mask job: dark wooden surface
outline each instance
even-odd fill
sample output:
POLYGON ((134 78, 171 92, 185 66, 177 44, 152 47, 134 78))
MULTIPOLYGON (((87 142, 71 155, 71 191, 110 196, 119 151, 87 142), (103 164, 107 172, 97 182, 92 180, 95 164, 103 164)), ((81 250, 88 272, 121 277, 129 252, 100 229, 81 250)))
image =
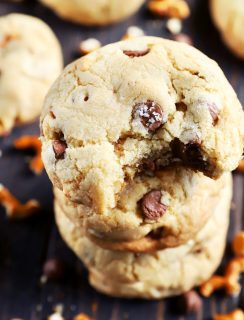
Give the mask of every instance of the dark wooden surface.
MULTIPOLYGON (((96 292, 88 285, 86 271, 82 265, 61 239, 53 222, 52 195, 51 186, 45 173, 38 177, 34 176, 28 169, 26 153, 17 151, 12 148, 13 139, 24 134, 38 134, 38 123, 23 127, 16 128, 10 136, 0 140, 0 147, 2 154, 0 161, 0 182, 7 186, 20 200, 25 201, 31 198, 36 198, 41 202, 43 209, 41 213, 26 220, 15 222, 7 220, 4 210, 0 207, 0 320, 9 320, 13 318, 20 318, 26 320, 46 319, 56 304, 60 303, 64 304, 64 316, 69 319, 79 312, 84 312, 99 320, 120 320, 124 319, 137 320, 185 319, 175 314, 175 299, 169 299, 162 301, 122 300, 106 297, 96 292), (68 270, 63 281, 40 286, 39 281, 42 270, 42 263, 49 257, 59 257, 64 260, 68 270), (92 310, 92 303, 97 303, 97 311, 92 310)), ((165 27, 165 20, 156 19, 149 15, 144 7, 134 16, 122 23, 112 26, 101 28, 87 28, 69 23, 61 20, 48 10, 35 1, 16 3, 0 0, 0 16, 12 12, 21 12, 38 16, 49 24, 53 29, 62 43, 66 64, 78 56, 78 47, 80 40, 95 36, 105 44, 119 40, 129 25, 137 25, 143 28, 148 35, 171 37, 165 27)), ((190 0, 192 12, 191 17, 184 24, 184 31, 192 37, 195 46, 217 61, 236 90, 242 103, 244 103, 244 64, 233 56, 223 45, 217 32, 213 26, 208 11, 208 0, 190 0)), ((234 308, 241 303, 240 297, 232 298, 227 297, 222 294, 218 294, 204 301, 203 313, 187 317, 187 319, 211 319, 215 312, 226 312, 234 308)), ((234 174, 234 209, 231 214, 231 224, 228 239, 228 244, 234 233, 243 228, 243 213, 244 209, 243 196, 243 175, 234 174)), ((227 246, 224 262, 230 253, 227 246)))

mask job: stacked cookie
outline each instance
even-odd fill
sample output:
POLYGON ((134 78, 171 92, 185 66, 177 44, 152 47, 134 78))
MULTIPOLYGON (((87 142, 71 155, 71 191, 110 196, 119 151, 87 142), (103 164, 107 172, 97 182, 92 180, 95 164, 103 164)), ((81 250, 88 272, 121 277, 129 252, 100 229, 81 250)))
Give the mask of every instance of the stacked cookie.
POLYGON ((185 44, 153 37, 143 37, 109 45, 70 64, 51 88, 45 102, 41 119, 42 145, 43 160, 48 174, 54 186, 56 220, 63 238, 82 260, 89 270, 91 284, 100 291, 116 296, 150 298, 159 298, 181 293, 201 283, 211 276, 221 260, 225 244, 232 190, 231 171, 238 165, 243 149, 243 112, 236 95, 217 64, 195 49, 185 44))
POLYGON ((61 72, 63 65, 62 51, 58 40, 53 32, 46 23, 39 19, 31 16, 17 13, 13 13, 0 17, 0 137, 9 134, 15 125, 28 123, 35 120, 40 115, 44 98, 51 84, 61 72))

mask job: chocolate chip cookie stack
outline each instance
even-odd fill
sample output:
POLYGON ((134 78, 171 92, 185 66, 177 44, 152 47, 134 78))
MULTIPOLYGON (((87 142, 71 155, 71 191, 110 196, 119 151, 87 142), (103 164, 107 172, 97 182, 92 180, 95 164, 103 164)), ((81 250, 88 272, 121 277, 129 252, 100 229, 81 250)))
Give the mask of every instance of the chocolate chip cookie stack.
POLYGON ((233 90, 216 63, 197 50, 185 44, 153 37, 144 37, 108 45, 68 65, 50 90, 46 98, 41 119, 42 145, 43 160, 48 174, 54 186, 56 220, 63 238, 89 269, 90 283, 98 290, 114 296, 150 298, 158 298, 179 294, 205 281, 216 270, 224 251, 232 190, 231 170, 235 169, 241 157, 243 148, 243 110, 233 90))

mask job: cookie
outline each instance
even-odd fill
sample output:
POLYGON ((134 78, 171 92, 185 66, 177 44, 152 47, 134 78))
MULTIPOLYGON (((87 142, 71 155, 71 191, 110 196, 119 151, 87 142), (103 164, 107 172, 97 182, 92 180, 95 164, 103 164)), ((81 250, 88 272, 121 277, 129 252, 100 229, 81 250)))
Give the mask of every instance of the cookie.
POLYGON ((57 202, 55 202, 56 216, 57 223, 62 236, 70 247, 84 263, 87 267, 89 272, 89 279, 92 286, 96 289, 106 294, 119 297, 157 299, 180 294, 189 290, 193 287, 201 284, 210 277, 218 266, 221 260, 225 246, 227 228, 228 226, 231 188, 230 185, 221 196, 213 214, 207 223, 194 239, 183 245, 178 247, 161 250, 150 254, 137 254, 124 252, 105 250, 96 245, 84 236, 84 230, 75 226, 66 216, 57 202))
POLYGON ((72 203, 59 189, 55 188, 55 196, 63 212, 78 226, 84 227, 89 238, 102 247, 109 249, 137 252, 148 252, 158 250, 167 247, 175 247, 186 242, 195 236, 198 231, 203 227, 207 220, 212 214, 219 199, 219 195, 225 191, 231 185, 231 174, 224 174, 219 180, 213 180, 199 173, 195 173, 188 169, 180 168, 170 168, 163 171, 158 171, 156 176, 152 177, 141 176, 137 177, 125 187, 121 194, 118 195, 116 207, 108 210, 94 212, 90 207, 79 204, 72 203))
POLYGON ((38 117, 41 111, 44 98, 48 90, 51 85, 61 72, 62 68, 62 55, 60 45, 56 37, 50 28, 42 21, 33 17, 21 14, 11 14, 0 17, 0 135, 6 134, 12 129, 15 124, 31 122, 38 117))
POLYGON ((216 26, 219 30, 223 39, 223 40, 230 49, 235 54, 242 59, 244 59, 244 36, 243 32, 244 28, 244 5, 242 0, 210 0, 210 7, 213 20, 216 26))
POLYGON ((41 2, 51 8, 57 14, 61 17, 70 21, 86 25, 105 25, 121 21, 136 12, 145 0, 132 0, 128 1, 120 0, 95 0, 91 3, 85 0, 41 0, 41 2))
POLYGON ((120 42, 106 46, 78 60, 66 67, 47 95, 41 117, 42 145, 42 158, 48 174, 55 187, 59 188, 73 202, 90 205, 94 202, 105 208, 115 208, 116 199, 126 183, 142 173, 152 173, 170 164, 180 164, 215 178, 219 177, 223 172, 232 170, 237 166, 243 150, 243 111, 235 93, 216 63, 194 48, 186 44, 154 37, 143 37, 120 42))

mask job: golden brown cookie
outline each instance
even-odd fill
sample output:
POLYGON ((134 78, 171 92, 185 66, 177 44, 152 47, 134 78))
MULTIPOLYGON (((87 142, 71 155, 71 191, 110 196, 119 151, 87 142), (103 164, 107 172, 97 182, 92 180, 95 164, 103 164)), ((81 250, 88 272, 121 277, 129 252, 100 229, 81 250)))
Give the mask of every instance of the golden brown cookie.
POLYGON ((40 19, 27 15, 15 13, 0 17, 0 135, 9 133, 15 124, 27 123, 36 119, 40 114, 45 96, 51 85, 61 72, 63 64, 61 47, 56 37, 50 28, 40 19))
POLYGON ((200 173, 195 173, 188 169, 174 167, 157 172, 155 176, 151 177, 145 176, 139 176, 125 186, 124 190, 118 195, 115 207, 104 212, 94 211, 89 207, 71 202, 57 187, 54 192, 59 205, 67 216, 72 221, 78 226, 84 227, 89 238, 94 242, 104 248, 124 251, 141 252, 149 252, 169 247, 176 247, 186 242, 195 236, 198 231, 203 227, 207 220, 212 214, 216 205, 219 200, 219 194, 229 187, 231 179, 231 174, 225 174, 217 180, 213 180, 200 173))
POLYGON ((132 0, 128 1, 122 0, 94 0, 90 2, 86 0, 39 0, 44 4, 51 8, 56 13, 61 17, 67 20, 86 25, 105 25, 118 22, 130 16, 138 10, 145 0, 132 0))
POLYGON ((161 250, 150 254, 138 254, 107 250, 101 248, 89 240, 84 234, 84 230, 80 227, 76 227, 65 215, 57 202, 55 202, 56 218, 57 223, 62 236, 70 247, 86 265, 89 271, 89 279, 92 286, 98 290, 106 294, 121 297, 156 299, 180 294, 205 281, 211 276, 219 264, 225 247, 226 235, 228 225, 231 193, 232 189, 231 184, 227 184, 227 186, 220 195, 218 205, 216 206, 212 216, 202 230, 197 234, 195 238, 178 247, 161 250))
POLYGON ((210 0, 210 7, 213 20, 215 24, 219 30, 223 39, 226 44, 236 55, 242 59, 244 59, 244 32, 243 34, 244 26, 244 5, 243 0, 210 0))
POLYGON ((41 118, 42 140, 42 158, 48 174, 55 187, 59 188, 71 201, 88 206, 102 214, 116 206, 117 197, 122 191, 126 183, 141 174, 155 172, 172 163, 182 165, 215 178, 220 177, 224 172, 233 170, 237 166, 243 152, 244 114, 235 93, 217 64, 196 49, 186 44, 154 37, 141 37, 136 39, 111 44, 83 57, 67 66, 49 92, 45 101, 41 118))

